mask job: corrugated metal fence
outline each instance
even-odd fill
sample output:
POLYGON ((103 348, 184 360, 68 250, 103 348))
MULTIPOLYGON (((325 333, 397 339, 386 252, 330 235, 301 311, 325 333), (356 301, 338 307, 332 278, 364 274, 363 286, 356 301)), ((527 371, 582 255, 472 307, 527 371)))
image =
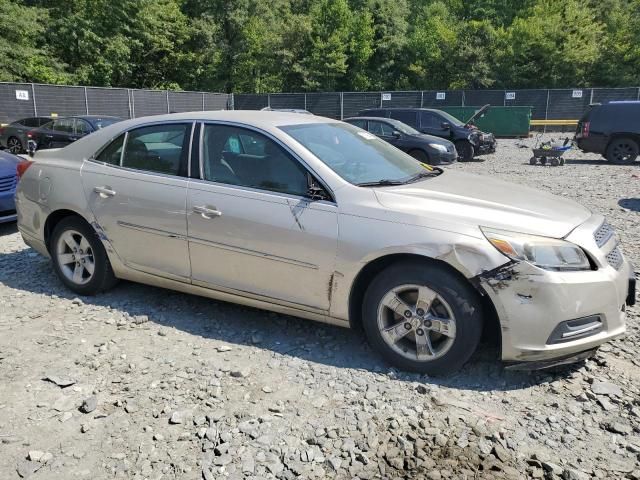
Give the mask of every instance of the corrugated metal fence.
POLYGON ((531 106, 533 120, 578 120, 590 103, 604 103, 614 100, 640 100, 640 88, 628 88, 557 89, 499 90, 461 90, 384 92, 289 93, 259 94, 234 94, 233 101, 236 109, 285 108, 305 109, 315 114, 336 118, 344 118, 355 115, 363 109, 385 107, 417 107, 432 108, 456 106, 481 106, 487 104, 498 106, 531 106))
POLYGON ((0 124, 33 115, 48 115, 95 114, 112 115, 129 118, 173 112, 228 109, 260 109, 265 107, 305 109, 315 114, 339 119, 354 115, 365 108, 388 107, 418 107, 437 108, 441 106, 480 106, 486 104, 505 106, 531 106, 533 120, 578 120, 590 103, 604 103, 614 100, 640 100, 640 88, 537 89, 515 90, 436 90, 393 92, 278 93, 268 94, 230 94, 199 92, 149 90, 10 83, 0 83, 0 124))
POLYGON ((39 84, 0 83, 0 124, 31 116, 48 116, 53 114, 58 116, 91 114, 116 116, 124 118, 132 118, 151 115, 200 110, 216 110, 232 108, 232 96, 228 94, 201 92, 167 91, 74 86, 63 86, 39 84))

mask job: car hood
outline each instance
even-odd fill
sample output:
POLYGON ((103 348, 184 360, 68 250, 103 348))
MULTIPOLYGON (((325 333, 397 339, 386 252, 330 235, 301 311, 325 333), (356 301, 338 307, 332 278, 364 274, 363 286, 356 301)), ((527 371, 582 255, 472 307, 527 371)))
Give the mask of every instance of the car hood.
POLYGON ((0 177, 5 177, 13 174, 14 176, 16 173, 16 168, 17 164, 23 160, 22 158, 7 152, 0 151, 0 177))
POLYGON ((452 142, 442 138, 427 134, 420 133, 416 134, 408 135, 409 137, 430 143, 434 143, 436 144, 443 145, 446 147, 453 145, 452 142))
POLYGON ((558 238, 565 236, 591 216, 591 212, 576 202, 535 189, 503 181, 487 176, 482 176, 448 170, 439 176, 411 184, 375 189, 379 202, 385 207, 395 212, 424 216, 431 222, 440 220, 447 225, 458 223, 476 226, 485 226, 518 232, 558 238))

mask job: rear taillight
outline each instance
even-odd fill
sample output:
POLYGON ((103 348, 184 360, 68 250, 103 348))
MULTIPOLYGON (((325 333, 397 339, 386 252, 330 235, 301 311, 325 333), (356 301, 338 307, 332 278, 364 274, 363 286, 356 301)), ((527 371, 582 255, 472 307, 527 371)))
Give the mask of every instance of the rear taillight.
POLYGON ((0 135, 3 134, 6 127, 4 126, 0 126, 0 135))
POLYGON ((584 122, 582 126, 582 137, 585 138, 589 136, 590 126, 590 122, 584 122))
POLYGON ((16 172, 18 179, 19 179, 23 176, 26 171, 34 162, 29 160, 24 160, 26 161, 19 162, 16 167, 16 172))
POLYGON ((32 139, 34 137, 34 133, 33 131, 29 131, 30 132, 27 132, 26 136, 28 137, 26 138, 32 139))

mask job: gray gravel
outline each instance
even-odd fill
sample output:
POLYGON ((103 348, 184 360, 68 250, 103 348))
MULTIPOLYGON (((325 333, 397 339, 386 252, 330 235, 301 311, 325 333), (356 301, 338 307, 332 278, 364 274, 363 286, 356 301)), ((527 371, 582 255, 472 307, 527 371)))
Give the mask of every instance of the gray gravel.
MULTIPOLYGON (((69 478, 196 479, 293 478, 548 478, 640 478, 640 369, 639 308, 630 308, 628 336, 604 346, 595 358, 577 366, 546 373, 507 372, 498 365, 495 346, 485 344, 464 371, 448 379, 431 379, 390 369, 369 349, 359 333, 274 314, 126 282, 98 297, 76 298, 61 286, 47 261, 25 246, 13 225, 0 227, 0 478, 69 478)), ((589 155, 569 151, 565 167, 529 166, 528 161, 532 140, 500 140, 498 153, 475 162, 455 165, 451 168, 491 175, 572 198, 605 215, 617 229, 628 257, 640 266, 640 166, 616 167, 589 155)))

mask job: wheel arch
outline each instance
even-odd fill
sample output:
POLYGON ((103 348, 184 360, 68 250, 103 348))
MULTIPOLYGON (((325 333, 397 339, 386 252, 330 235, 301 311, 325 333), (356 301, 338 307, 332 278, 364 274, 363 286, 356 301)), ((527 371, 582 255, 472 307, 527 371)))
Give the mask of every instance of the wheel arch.
POLYGON ((394 264, 407 261, 419 262, 425 265, 437 265, 445 268, 463 282, 467 283, 477 295, 477 299, 481 303, 484 324, 483 337, 489 342, 496 345, 500 348, 502 339, 500 322, 497 311, 491 299, 480 285, 473 282, 448 262, 430 257, 412 253, 393 253, 376 258, 365 265, 358 273, 353 281, 349 297, 349 323, 352 328, 362 330, 362 305, 366 289, 377 274, 394 264))
POLYGON ((610 134, 605 147, 604 151, 605 155, 610 146, 613 141, 623 138, 629 138, 633 140, 640 146, 640 134, 636 133, 628 132, 616 132, 610 134))
POLYGON ((95 230, 95 229, 85 217, 76 211, 64 208, 63 208, 50 212, 45 221, 43 235, 44 233, 44 241, 47 248, 50 252, 50 242, 52 234, 56 226, 64 219, 70 217, 77 217, 84 221, 88 225, 95 230))

